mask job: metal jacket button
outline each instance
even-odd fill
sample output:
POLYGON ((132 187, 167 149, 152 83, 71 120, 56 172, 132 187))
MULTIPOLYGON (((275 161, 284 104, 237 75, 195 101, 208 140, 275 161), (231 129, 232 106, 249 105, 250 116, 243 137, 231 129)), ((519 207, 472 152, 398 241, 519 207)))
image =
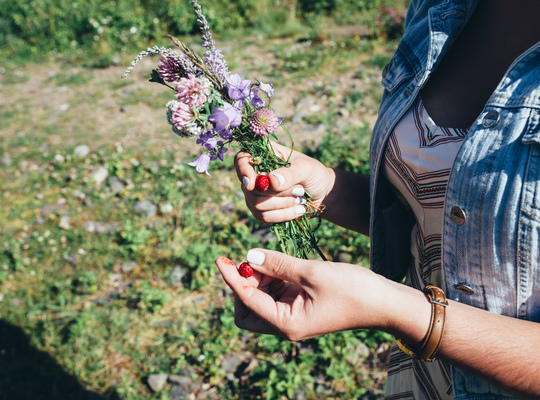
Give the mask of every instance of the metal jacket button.
POLYGON ((456 290, 462 294, 469 295, 470 295, 474 294, 474 290, 473 287, 475 286, 467 282, 460 282, 454 285, 454 286, 456 290))
POLYGON ((466 219, 466 215, 464 211, 459 207, 457 206, 453 206, 451 210, 451 216, 455 223, 459 225, 463 225, 465 223, 466 219))
POLYGON ((498 111, 494 110, 490 110, 484 117, 482 123, 483 127, 486 128, 491 128, 497 125, 499 121, 500 117, 500 115, 498 111))

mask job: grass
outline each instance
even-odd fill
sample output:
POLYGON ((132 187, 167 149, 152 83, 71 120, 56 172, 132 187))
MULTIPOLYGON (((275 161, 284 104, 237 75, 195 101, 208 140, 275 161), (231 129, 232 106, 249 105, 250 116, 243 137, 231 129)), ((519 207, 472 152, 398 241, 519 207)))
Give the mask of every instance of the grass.
MULTIPOLYGON (((161 392, 153 393, 146 384, 149 374, 187 375, 192 381, 190 391, 223 399, 293 398, 301 393, 307 398, 381 398, 384 363, 377 355, 391 337, 375 331, 347 331, 297 343, 239 330, 234 324, 232 297, 216 272, 213 259, 223 254, 240 263, 251 247, 277 248, 266 227, 253 220, 246 208, 232 166, 232 154, 211 170, 212 177, 200 176, 186 164, 199 154, 195 143, 175 139, 164 122, 163 104, 171 97, 167 91, 147 83, 148 65, 142 63, 128 79, 119 80, 124 67, 92 68, 69 64, 29 64, 5 67, 1 72, 0 191, 4 206, 0 208, 0 368, 0 390, 6 398, 84 399, 92 392, 113 399, 164 399, 175 385, 169 381, 161 392), (140 215, 133 207, 142 199, 150 202, 158 209, 154 216, 140 215), (90 154, 79 158, 73 151, 80 143, 90 146, 90 154), (229 357, 240 359, 233 373, 223 369, 229 357), (105 181, 94 180, 100 166, 108 172, 105 181)), ((301 40, 290 38, 223 42, 224 48, 250 48, 250 51, 235 51, 230 66, 249 76, 272 81, 277 89, 297 98, 313 96, 324 101, 325 108, 302 121, 309 126, 323 123, 328 133, 315 144, 302 149, 327 164, 357 172, 368 172, 369 127, 377 108, 381 60, 390 58, 394 43, 350 37, 301 40), (338 134, 331 128, 340 124, 344 127, 338 134), (356 118, 361 124, 347 124, 356 118)), ((319 232, 321 249, 332 258, 368 266, 369 246, 368 239, 323 222, 319 232)))

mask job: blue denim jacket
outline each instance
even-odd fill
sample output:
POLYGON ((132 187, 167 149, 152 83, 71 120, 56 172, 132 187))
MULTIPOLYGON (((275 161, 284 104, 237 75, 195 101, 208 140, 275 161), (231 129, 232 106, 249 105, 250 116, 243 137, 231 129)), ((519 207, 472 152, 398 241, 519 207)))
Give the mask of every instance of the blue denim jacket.
MULTIPOLYGON (((509 69, 472 127, 457 156, 450 175, 445 201, 442 240, 442 262, 446 293, 448 298, 498 314, 540 322, 540 42, 518 58, 509 69)), ((478 0, 412 0, 407 17, 406 32, 392 60, 384 69, 382 83, 385 89, 371 143, 371 264, 374 271, 395 280, 401 280, 410 264, 410 233, 414 220, 393 194, 388 183, 380 174, 385 144, 394 126, 408 109, 427 80, 472 14, 478 0)), ((513 397, 453 366, 454 399, 507 399, 513 397)))

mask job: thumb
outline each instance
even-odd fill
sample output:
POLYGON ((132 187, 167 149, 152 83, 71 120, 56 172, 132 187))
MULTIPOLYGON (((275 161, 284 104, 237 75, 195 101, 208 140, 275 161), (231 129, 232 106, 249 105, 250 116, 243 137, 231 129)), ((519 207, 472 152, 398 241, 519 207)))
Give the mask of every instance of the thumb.
POLYGON ((254 269, 264 274, 278 279, 285 280, 303 287, 306 281, 305 277, 308 272, 308 264, 310 274, 314 272, 312 264, 317 263, 311 261, 299 259, 276 251, 265 250, 261 249, 250 249, 247 254, 247 260, 254 269))

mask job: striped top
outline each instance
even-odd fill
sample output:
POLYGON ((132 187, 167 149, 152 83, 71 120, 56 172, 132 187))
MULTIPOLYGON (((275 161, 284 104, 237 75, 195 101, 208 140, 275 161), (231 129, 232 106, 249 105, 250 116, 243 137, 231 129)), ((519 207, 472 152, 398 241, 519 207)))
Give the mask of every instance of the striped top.
MULTIPOLYGON (((469 130, 438 127, 428 115, 419 97, 396 126, 390 136, 385 150, 384 173, 392 185, 397 195, 412 211, 416 219, 416 223, 411 233, 411 250, 413 261, 406 278, 406 284, 420 290, 429 284, 444 288, 441 264, 441 247, 442 217, 446 187, 450 171, 457 153, 469 130)), ((404 354, 394 342, 390 359, 385 399, 394 400, 400 399, 429 400, 452 400, 452 391, 450 368, 446 363, 438 360, 430 364, 415 360, 404 354)))

